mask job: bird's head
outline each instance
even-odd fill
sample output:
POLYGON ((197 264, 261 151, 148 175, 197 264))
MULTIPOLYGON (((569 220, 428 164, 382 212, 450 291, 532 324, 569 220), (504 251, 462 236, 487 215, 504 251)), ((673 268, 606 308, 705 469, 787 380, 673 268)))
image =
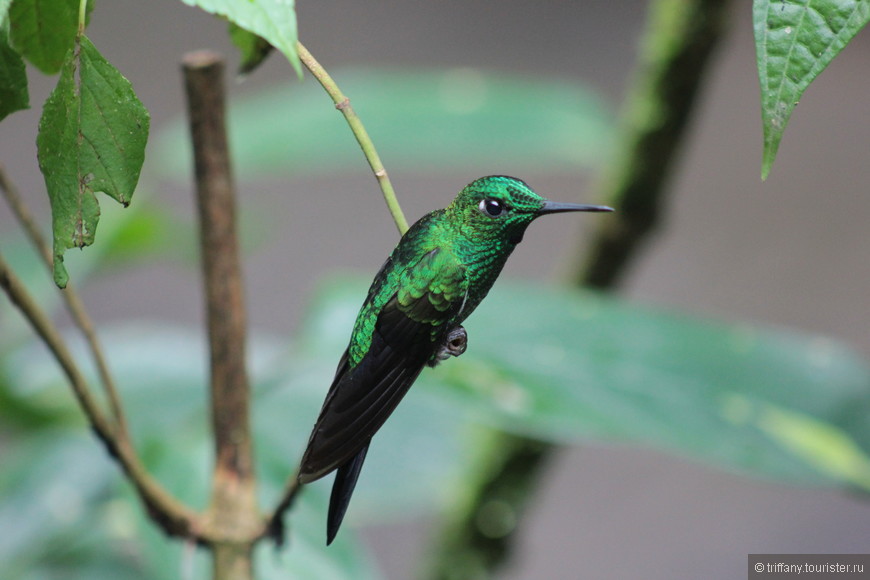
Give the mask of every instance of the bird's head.
POLYGON ((528 225, 539 216, 554 213, 578 211, 597 212, 608 212, 614 210, 606 206, 558 203, 547 200, 536 193, 522 180, 506 176, 488 176, 477 179, 465 187, 457 196, 446 210, 458 216, 464 232, 471 235, 502 239, 511 244, 516 244, 520 242, 528 225))

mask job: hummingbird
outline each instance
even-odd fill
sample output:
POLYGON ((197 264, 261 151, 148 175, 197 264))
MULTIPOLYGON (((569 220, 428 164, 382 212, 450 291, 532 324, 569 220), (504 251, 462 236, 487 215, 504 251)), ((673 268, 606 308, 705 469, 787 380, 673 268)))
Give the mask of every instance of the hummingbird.
POLYGON ((542 215, 565 212, 610 212, 612 208, 596 205, 557 203, 537 195, 524 181, 513 177, 494 175, 480 178, 467 185, 446 208, 426 214, 408 229, 376 275, 356 319, 347 348, 343 354, 304 453, 297 476, 299 484, 308 484, 336 470, 327 517, 327 546, 334 540, 345 514, 372 439, 426 366, 432 367, 451 356, 460 356, 466 349, 467 335, 461 324, 484 299, 531 222, 542 215))

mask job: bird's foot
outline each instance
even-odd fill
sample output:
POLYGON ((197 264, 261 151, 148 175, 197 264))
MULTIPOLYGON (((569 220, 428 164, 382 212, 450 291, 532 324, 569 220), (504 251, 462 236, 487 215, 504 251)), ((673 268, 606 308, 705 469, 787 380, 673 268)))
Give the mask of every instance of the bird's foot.
POLYGON ((450 331, 446 336, 443 343, 435 354, 428 363, 430 367, 435 367, 438 363, 451 357, 455 357, 459 356, 465 352, 467 348, 467 333, 463 326, 457 326, 450 331))

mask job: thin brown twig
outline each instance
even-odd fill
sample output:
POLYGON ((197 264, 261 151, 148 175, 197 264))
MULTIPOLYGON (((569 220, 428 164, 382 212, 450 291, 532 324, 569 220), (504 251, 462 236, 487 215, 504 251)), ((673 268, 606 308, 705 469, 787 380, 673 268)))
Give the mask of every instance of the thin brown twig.
MULTIPOLYGON (((96 334, 95 327, 78 295, 70 282, 61 294, 72 319, 83 335, 89 348, 93 359, 116 426, 117 437, 129 438, 127 427, 119 392, 109 369, 102 347, 96 334)), ((53 259, 51 249, 41 232, 33 216, 6 173, 4 167, 0 164, 0 189, 18 221, 37 250, 50 273, 53 269, 53 259)))
POLYGON ((79 403, 97 436, 103 443, 108 451, 118 462, 137 491, 150 516, 167 534, 182 537, 194 537, 197 528, 196 515, 167 492, 147 471, 127 439, 118 437, 117 431, 103 413, 93 396, 87 382, 59 333, 47 315, 38 305, 0 254, 0 285, 48 348, 63 370, 79 403))
POLYGON ((297 475, 294 473, 288 480, 281 498, 269 517, 265 532, 268 537, 272 539, 276 546, 281 547, 285 541, 285 527, 283 521, 284 515, 292 506, 303 485, 298 480, 297 475))

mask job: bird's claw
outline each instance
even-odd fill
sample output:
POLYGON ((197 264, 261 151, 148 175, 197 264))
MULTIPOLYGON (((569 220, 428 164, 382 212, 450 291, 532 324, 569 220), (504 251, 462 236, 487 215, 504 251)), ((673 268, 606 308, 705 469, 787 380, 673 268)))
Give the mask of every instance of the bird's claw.
POLYGON ((467 333, 461 325, 455 327, 448 332, 441 346, 429 362, 429 367, 435 367, 438 363, 451 357, 458 357, 466 351, 467 347, 467 333))

